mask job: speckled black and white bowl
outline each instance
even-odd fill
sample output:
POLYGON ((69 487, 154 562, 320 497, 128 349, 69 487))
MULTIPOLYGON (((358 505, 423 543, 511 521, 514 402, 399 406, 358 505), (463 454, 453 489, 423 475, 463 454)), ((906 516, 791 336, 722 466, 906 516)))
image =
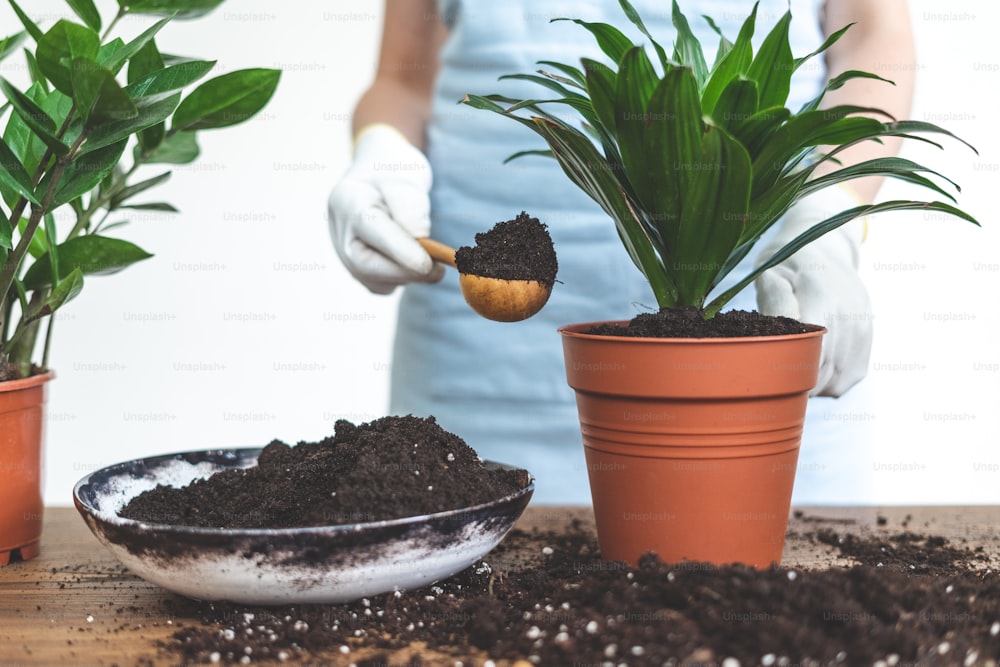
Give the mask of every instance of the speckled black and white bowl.
MULTIPOLYGON (((511 495, 468 508, 393 520, 328 526, 278 529, 219 529, 149 523, 119 517, 117 512, 135 496, 160 484, 178 487, 228 468, 245 468, 255 465, 261 448, 194 451, 134 460, 107 467, 85 476, 74 487, 74 503, 93 533, 132 573, 171 591, 191 598, 258 604, 339 603, 396 590, 419 588, 458 573, 492 550, 506 535, 529 502, 534 489, 533 479, 526 473, 522 489, 511 495)), ((487 466, 508 467, 496 462, 486 462, 487 466)))

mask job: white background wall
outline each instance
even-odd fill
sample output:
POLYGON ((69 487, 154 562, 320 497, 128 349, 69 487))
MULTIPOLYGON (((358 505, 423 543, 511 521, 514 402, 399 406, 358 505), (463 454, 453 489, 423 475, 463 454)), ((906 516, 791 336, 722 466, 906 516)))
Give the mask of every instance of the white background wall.
MULTIPOLYGON (((49 504, 70 504, 72 483, 88 472, 124 459, 197 448, 263 445, 274 437, 290 442, 325 436, 339 417, 362 422, 385 414, 395 298, 371 296, 343 271, 329 242, 325 218, 325 195, 347 165, 350 109, 372 75, 381 23, 381 3, 371 0, 303 1, 233 0, 203 21, 169 25, 158 38, 162 51, 219 60, 214 73, 262 65, 285 70, 278 92, 266 111, 245 126, 201 135, 203 158, 195 165, 174 168, 171 180, 155 194, 183 210, 178 216, 134 212, 120 234, 157 255, 114 278, 90 278, 85 292, 59 317, 51 362, 59 376, 50 386, 46 499, 49 504)), ((870 378, 873 401, 868 409, 843 414, 845 420, 868 420, 878 435, 872 457, 880 491, 874 501, 893 503, 1000 503, 1000 423, 1000 352, 996 348, 1000 286, 1000 236, 993 211, 1000 161, 995 112, 989 100, 1000 76, 991 27, 1000 24, 1000 6, 976 0, 911 1, 918 42, 918 93, 912 119, 939 122, 976 145, 979 156, 949 141, 944 152, 910 145, 907 156, 936 166, 963 186, 960 204, 982 220, 984 229, 929 214, 885 215, 873 220, 863 266, 876 306, 877 335, 870 378)), ((21 4, 46 27, 65 12, 60 0, 32 0, 21 4)), ((16 21, 5 2, 0 8, 0 34, 16 32, 16 21)), ((13 56, 0 70, 9 79, 24 77, 13 56)), ((905 187, 887 187, 885 197, 909 196, 905 187)), ((133 19, 122 28, 132 35, 144 26, 133 19)), ((98 0, 109 16, 115 3, 98 0)))

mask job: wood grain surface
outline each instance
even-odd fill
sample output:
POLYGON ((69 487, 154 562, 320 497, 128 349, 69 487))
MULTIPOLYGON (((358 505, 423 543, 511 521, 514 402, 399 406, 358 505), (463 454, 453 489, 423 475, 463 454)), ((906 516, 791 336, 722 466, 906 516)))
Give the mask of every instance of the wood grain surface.
MULTIPOLYGON (((195 619, 170 616, 168 602, 176 596, 133 576, 119 564, 89 532, 74 508, 55 508, 46 511, 41 555, 37 559, 0 568, 0 667, 23 665, 181 665, 179 658, 161 649, 156 642, 167 639, 179 626, 200 623, 195 619)), ((783 565, 804 568, 825 568, 846 565, 827 547, 806 537, 819 526, 848 528, 855 533, 909 530, 940 535, 961 546, 983 546, 995 563, 1000 555, 1000 507, 949 507, 860 508, 856 507, 800 508, 790 522, 783 565)), ((517 525, 518 529, 563 530, 574 518, 592 526, 590 508, 531 506, 517 525)), ((455 664, 454 657, 447 659, 423 648, 428 664, 455 664)), ((354 653, 350 659, 332 655, 321 664, 349 664, 364 654, 354 653)), ((410 657, 413 650, 401 654, 410 657)))

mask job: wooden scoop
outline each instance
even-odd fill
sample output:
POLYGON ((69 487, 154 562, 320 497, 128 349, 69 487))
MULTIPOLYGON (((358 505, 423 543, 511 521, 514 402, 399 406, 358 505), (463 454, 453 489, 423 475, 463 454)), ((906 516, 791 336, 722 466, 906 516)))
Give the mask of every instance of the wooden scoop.
MULTIPOLYGON (((512 280, 488 277, 460 272, 460 286, 467 304, 478 314, 488 319, 503 322, 512 322, 524 320, 536 314, 546 303, 551 293, 552 286, 533 280, 512 280)), ((433 259, 457 269, 455 258, 455 249, 429 238, 416 239, 433 259)))

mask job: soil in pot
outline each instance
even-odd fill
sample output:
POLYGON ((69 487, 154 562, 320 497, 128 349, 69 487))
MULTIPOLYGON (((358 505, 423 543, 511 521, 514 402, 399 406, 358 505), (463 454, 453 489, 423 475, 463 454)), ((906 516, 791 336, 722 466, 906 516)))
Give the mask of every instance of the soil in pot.
POLYGON ((255 467, 223 471, 180 488, 161 486, 138 495, 119 512, 121 516, 142 521, 205 527, 236 528, 273 528, 330 525, 330 517, 343 517, 339 524, 386 520, 458 509, 491 501, 519 491, 525 485, 526 471, 487 468, 468 444, 440 426, 433 417, 421 418, 412 416, 386 417, 358 425, 342 419, 336 422, 334 435, 315 443, 302 442, 293 447, 276 440, 264 448, 255 467))
POLYGON ((460 247, 455 254, 456 266, 460 273, 507 280, 532 280, 551 287, 554 283, 558 268, 556 253, 546 225, 522 211, 515 219, 498 223, 489 231, 476 234, 474 247, 460 247))
POLYGON ((942 538, 914 533, 852 534, 847 526, 814 528, 795 537, 828 547, 839 563, 823 569, 720 567, 697 563, 668 565, 648 556, 636 567, 601 560, 591 526, 578 523, 568 531, 529 533, 515 529, 492 554, 455 577, 423 590, 378 596, 348 605, 261 608, 175 599, 169 603, 173 617, 196 618, 200 623, 179 628, 162 648, 189 661, 249 662, 294 659, 324 661, 323 656, 337 655, 343 664, 485 664, 486 656, 501 665, 527 659, 531 664, 694 665, 961 665, 988 664, 1000 654, 1000 579, 985 553, 953 545, 942 538), (426 663, 412 651, 421 644, 437 652, 439 659, 426 663))
POLYGON ((722 312, 707 320, 698 308, 665 308, 657 312, 639 314, 626 324, 600 324, 589 329, 587 333, 600 335, 665 338, 707 338, 764 336, 798 334, 816 330, 816 325, 808 325, 786 317, 765 315, 755 311, 734 310, 722 312))

